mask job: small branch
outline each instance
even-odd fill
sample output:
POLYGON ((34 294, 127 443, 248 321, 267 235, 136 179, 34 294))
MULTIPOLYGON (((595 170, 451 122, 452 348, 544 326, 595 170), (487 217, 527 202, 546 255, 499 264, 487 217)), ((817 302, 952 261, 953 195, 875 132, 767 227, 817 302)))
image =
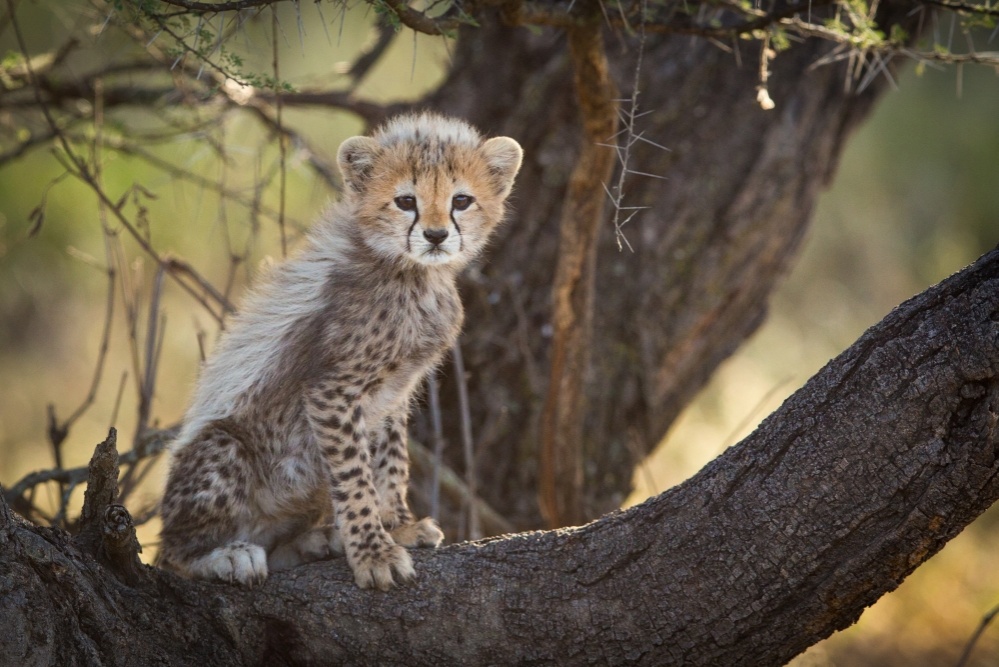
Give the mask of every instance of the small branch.
MULTIPOLYGON (((287 257, 287 236, 285 226, 287 152, 283 121, 283 109, 282 92, 277 86, 274 91, 275 105, 275 110, 274 124, 278 132, 276 137, 279 151, 279 187, 278 224, 282 259, 287 257)), ((279 28, 276 8, 271 6, 272 69, 275 82, 280 82, 278 34, 279 28)))
MULTIPOLYGON (((88 466, 64 469, 58 468, 30 473, 4 491, 5 499, 13 505, 32 489, 47 482, 54 482, 66 485, 75 486, 87 480, 88 466)), ((151 430, 135 443, 132 450, 119 456, 118 465, 133 465, 144 459, 158 455, 176 435, 179 431, 179 425, 167 429, 151 430)))
POLYGON ((201 2, 193 0, 160 0, 165 4, 184 9, 191 12, 204 13, 216 13, 224 11, 236 11, 261 7, 277 4, 286 0, 233 0, 215 3, 209 2, 201 2))
MULTIPOLYGON (((410 107, 410 104, 381 104, 358 99, 348 92, 338 91, 320 91, 305 91, 287 92, 282 94, 282 100, 285 106, 318 106, 344 110, 358 115, 369 125, 377 125, 390 116, 410 107)), ((254 97, 270 102, 274 101, 275 93, 264 90, 255 91, 254 97)))
MULTIPOLYGON (((465 473, 470 497, 477 497, 476 471, 473 441, 471 429, 471 420, 467 381, 460 344, 456 342, 452 348, 452 356, 454 364, 456 382, 458 390, 458 401, 460 417, 462 443, 465 467, 465 473)), ((480 539, 483 535, 477 510, 475 503, 468 503, 468 524, 467 539, 473 540, 480 539)))
POLYGON ((402 24, 417 32, 432 36, 445 36, 457 30, 464 22, 454 18, 432 18, 421 12, 410 7, 405 0, 385 0, 385 3, 398 18, 402 24))
POLYGON ((433 457, 431 479, 430 514, 433 519, 440 522, 440 484, 441 468, 443 464, 443 450, 444 446, 443 429, 440 405, 439 388, 436 370, 432 370, 428 376, 427 383, 427 390, 433 437, 433 457))
POLYGON ((352 80, 352 88, 356 88, 360 84, 371 69, 382 57, 398 33, 394 27, 384 20, 380 20, 377 25, 377 37, 371 46, 365 49, 354 61, 346 73, 352 80))
MULTIPOLYGON (((514 526, 482 499, 472 494, 467 485, 451 467, 441 464, 439 468, 440 490, 454 506, 461 507, 474 505, 484 535, 497 535, 510 533, 516 531, 514 526)), ((413 471, 423 477, 430 476, 435 465, 434 455, 423 445, 410 440, 408 447, 413 471)))
POLYGON ((954 11, 967 13, 977 15, 999 17, 999 7, 988 5, 990 4, 979 4, 963 2, 957 2, 949 0, 923 0, 923 4, 931 5, 954 11))
POLYGON ((970 638, 963 651, 961 656, 954 667, 965 667, 977 643, 984 632, 999 612, 999 605, 996 605, 983 616, 978 626, 970 638))

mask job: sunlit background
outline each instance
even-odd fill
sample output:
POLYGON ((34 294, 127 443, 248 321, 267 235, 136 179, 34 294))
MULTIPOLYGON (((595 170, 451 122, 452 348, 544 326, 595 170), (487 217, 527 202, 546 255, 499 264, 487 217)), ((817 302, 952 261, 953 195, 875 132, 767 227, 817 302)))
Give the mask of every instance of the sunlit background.
MULTIPOLYGON (((959 269, 999 242, 999 77, 989 69, 974 68, 916 71, 911 66, 850 142, 830 191, 823 196, 799 261, 774 298, 767 324, 721 370, 656 451, 636 472, 632 504, 680 482, 746 434, 825 363, 899 303, 959 269)), ((94 375, 104 328, 108 265, 95 196, 70 178, 49 186, 62 170, 47 150, 41 149, 0 170, 0 481, 9 486, 30 472, 54 465, 47 434, 47 405, 63 420, 84 402, 94 375), (27 238, 30 213, 44 200, 45 219, 37 235, 27 238)), ((861 618, 860 623, 817 646, 796 661, 797 665, 955 665, 963 646, 983 615, 999 601, 997 514, 990 511, 861 618)), ((261 265, 280 258, 279 232, 272 218, 250 219, 247 207, 222 203, 217 193, 154 168, 147 160, 102 151, 105 189, 120 196, 138 182, 156 199, 139 192, 128 211, 148 208, 149 233, 159 251, 183 257, 219 286, 229 281, 228 254, 249 249, 248 261, 235 272, 234 295, 261 265)), ((137 361, 129 338, 144 343, 146 328, 128 331, 125 308, 136 307, 144 324, 155 266, 125 240, 109 349, 93 403, 72 428, 63 450, 64 466, 84 466, 113 421, 127 450, 135 429, 137 361)), ((224 122, 149 148, 154 155, 213 179, 223 175, 227 186, 252 198, 255 184, 272 175, 278 156, 257 123, 233 113, 224 122), (226 147, 228 165, 203 147, 204 135, 226 147)), ((210 350, 217 327, 196 303, 168 283, 161 305, 166 328, 152 414, 164 426, 179 420, 200 361, 199 332, 210 350)), ((326 16, 327 30, 312 27, 301 36, 294 15, 282 16, 281 76, 301 88, 336 85, 344 79, 336 73, 370 37, 372 17, 360 9, 343 18, 326 16)), ((414 99, 439 81, 449 54, 446 43, 405 33, 357 92, 378 102, 414 99)), ((332 196, 307 166, 304 151, 290 150, 286 209, 291 243, 332 196)), ((357 120, 344 113, 285 109, 285 116, 330 163, 340 141, 361 128, 357 120)), ((51 16, 23 12, 29 40, 38 51, 56 46, 60 33, 85 20, 67 11, 51 16)), ((271 50, 266 23, 249 24, 232 46, 245 54, 247 70, 269 71, 271 50)), ((990 628, 980 640, 970 665, 999 665, 999 628, 990 628)), ((156 466, 132 502, 133 510, 154 506, 162 489, 162 466, 156 466)), ((121 116, 132 128, 161 127, 166 111, 133 111, 121 116)), ((79 67, 120 45, 97 38, 83 50, 79 67)), ((155 553, 156 521, 139 531, 147 559, 155 553)), ((39 504, 58 507, 55 486, 40 490, 39 504)), ((264 203, 277 207, 276 187, 262 192, 264 203)), ((0 48, 13 49, 8 34, 1 34, 0 48)), ((318 16, 306 15, 305 25, 320 25, 318 16)), ((83 490, 77 490, 72 507, 80 506, 83 490)), ((103 131, 112 137, 118 130, 111 122, 103 131)))

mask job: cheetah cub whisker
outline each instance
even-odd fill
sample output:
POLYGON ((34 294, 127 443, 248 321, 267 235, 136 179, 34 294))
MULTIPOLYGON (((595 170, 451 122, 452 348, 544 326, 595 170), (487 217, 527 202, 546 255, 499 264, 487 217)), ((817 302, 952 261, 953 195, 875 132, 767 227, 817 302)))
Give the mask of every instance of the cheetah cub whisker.
POLYGON ((279 267, 250 296, 204 368, 180 434, 171 447, 171 464, 162 506, 162 561, 184 575, 255 584, 273 571, 343 552, 360 587, 385 589, 414 577, 412 560, 404 547, 437 547, 444 537, 433 519, 415 520, 407 504, 408 464, 406 429, 410 401, 416 387, 457 339, 464 315, 455 284, 457 273, 479 253, 500 220, 523 155, 518 142, 506 137, 484 139, 465 122, 430 114, 397 117, 369 137, 354 137, 343 142, 337 155, 345 186, 343 198, 313 228, 302 251, 279 267))

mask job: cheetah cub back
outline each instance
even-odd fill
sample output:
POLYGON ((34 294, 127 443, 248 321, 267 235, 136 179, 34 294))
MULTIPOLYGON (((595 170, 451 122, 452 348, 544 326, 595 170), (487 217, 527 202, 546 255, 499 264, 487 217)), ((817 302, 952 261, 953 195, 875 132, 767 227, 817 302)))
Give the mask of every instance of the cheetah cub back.
POLYGON ((345 184, 343 198, 313 228, 302 251, 281 266, 253 292, 203 370, 181 433, 171 447, 171 464, 162 505, 162 561, 184 575, 254 584, 274 571, 343 551, 360 587, 385 589, 415 576, 407 547, 438 546, 444 536, 432 519, 415 520, 407 505, 408 466, 406 427, 410 401, 416 387, 457 338, 464 316, 455 285, 456 274, 479 253, 500 220, 523 154, 518 143, 507 137, 484 139, 463 121, 427 114, 397 117, 369 137, 348 138, 339 149, 338 160, 345 184))

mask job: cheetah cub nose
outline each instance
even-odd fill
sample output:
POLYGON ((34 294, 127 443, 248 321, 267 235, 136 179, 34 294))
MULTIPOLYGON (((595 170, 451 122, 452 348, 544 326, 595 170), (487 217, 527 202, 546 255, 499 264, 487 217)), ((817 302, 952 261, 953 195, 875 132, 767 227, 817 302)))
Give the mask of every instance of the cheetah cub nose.
POLYGON ((425 229, 423 232, 423 236, 431 243, 435 245, 439 245, 448 237, 449 233, 447 229, 439 228, 434 229, 425 229))

